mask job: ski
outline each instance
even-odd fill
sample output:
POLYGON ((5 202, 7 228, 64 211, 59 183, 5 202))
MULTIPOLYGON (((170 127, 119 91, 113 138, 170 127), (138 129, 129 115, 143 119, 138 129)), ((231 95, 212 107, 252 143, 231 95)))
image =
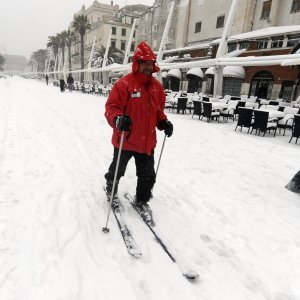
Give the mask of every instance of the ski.
POLYGON ((148 213, 145 217, 145 215, 141 213, 141 212, 134 204, 134 200, 132 196, 128 193, 125 193, 124 196, 130 203, 134 209, 141 217, 144 222, 150 230, 154 236, 156 240, 160 245, 173 262, 177 264, 183 275, 184 276, 188 279, 192 280, 196 279, 200 276, 197 272, 193 271, 185 260, 182 256, 166 239, 162 239, 162 235, 158 230, 152 217, 152 212, 150 213, 151 217, 151 220, 148 213), (170 249, 173 249, 172 253, 171 254, 170 249))
POLYGON ((113 202, 112 206, 112 210, 117 222, 119 228, 126 247, 129 254, 135 258, 139 258, 142 254, 134 239, 125 222, 121 214, 119 207, 119 205, 115 205, 113 202))
MULTIPOLYGON (((139 258, 142 254, 134 239, 125 222, 122 216, 120 209, 120 201, 118 197, 115 197, 112 201, 111 208, 116 219, 118 226, 126 247, 129 254, 135 258, 139 258)), ((104 186, 103 189, 105 192, 107 196, 107 200, 110 201, 109 195, 106 193, 106 189, 104 186)))

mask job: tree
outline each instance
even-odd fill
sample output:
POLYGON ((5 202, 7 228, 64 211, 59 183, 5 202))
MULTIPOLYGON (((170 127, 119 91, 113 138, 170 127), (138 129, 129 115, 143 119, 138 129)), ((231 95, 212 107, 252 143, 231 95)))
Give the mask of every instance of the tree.
POLYGON ((69 69, 70 70, 72 70, 71 53, 71 46, 73 42, 77 41, 77 38, 75 32, 73 32, 69 30, 66 31, 67 35, 66 33, 66 37, 65 39, 68 50, 69 69))
MULTIPOLYGON (((122 64, 124 59, 124 53, 120 50, 117 48, 113 47, 109 47, 107 61, 107 65, 114 64, 112 63, 117 63, 122 64)), ((104 46, 101 46, 101 48, 97 50, 93 57, 92 64, 92 66, 96 67, 102 66, 105 53, 106 49, 104 46)))
POLYGON ((60 33, 58 34, 57 35, 59 39, 59 48, 61 49, 62 53, 62 63, 64 66, 65 58, 65 53, 66 39, 68 35, 67 31, 65 30, 60 33))
MULTIPOLYGON (((53 66, 55 63, 55 61, 58 54, 59 44, 60 44, 60 40, 58 35, 54 36, 48 36, 48 40, 49 40, 47 44, 47 47, 51 48, 53 52, 54 57, 54 61, 53 66)), ((55 71, 54 69, 54 65, 53 67, 53 71, 55 71)), ((52 64, 52 61, 51 62, 52 64)))
POLYGON ((59 37, 58 35, 54 36, 48 36, 48 40, 49 40, 47 44, 47 47, 52 48, 53 53, 54 55, 54 59, 56 59, 58 52, 60 42, 59 37))
POLYGON ((0 53, 0 71, 3 71, 4 68, 3 68, 5 61, 5 60, 4 56, 0 53))
POLYGON ((48 57, 48 51, 43 49, 39 49, 39 50, 33 52, 30 58, 30 60, 29 64, 33 65, 35 62, 37 66, 37 72, 44 72, 45 66, 45 62, 48 57))
MULTIPOLYGON (((80 50, 81 62, 81 69, 84 69, 84 38, 86 31, 90 29, 91 28, 91 24, 88 22, 87 17, 88 16, 80 15, 76 15, 78 16, 74 16, 73 25, 74 31, 80 34, 80 46, 81 52, 80 50)), ((84 74, 82 72, 81 74, 81 82, 82 82, 84 78, 84 74)))

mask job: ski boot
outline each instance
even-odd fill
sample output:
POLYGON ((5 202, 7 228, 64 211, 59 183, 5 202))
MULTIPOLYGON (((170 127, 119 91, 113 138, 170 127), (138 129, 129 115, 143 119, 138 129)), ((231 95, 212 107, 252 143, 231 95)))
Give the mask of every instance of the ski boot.
MULTIPOLYGON (((112 208, 119 208, 119 206, 120 202, 117 194, 119 181, 116 181, 114 193, 112 201, 112 208)), ((107 196, 107 200, 108 202, 110 201, 112 189, 113 183, 112 181, 107 181, 105 191, 107 196)))
POLYGON ((149 205, 145 202, 139 202, 135 195, 133 205, 135 206, 137 210, 145 221, 152 226, 154 225, 154 222, 152 216, 152 211, 149 205))

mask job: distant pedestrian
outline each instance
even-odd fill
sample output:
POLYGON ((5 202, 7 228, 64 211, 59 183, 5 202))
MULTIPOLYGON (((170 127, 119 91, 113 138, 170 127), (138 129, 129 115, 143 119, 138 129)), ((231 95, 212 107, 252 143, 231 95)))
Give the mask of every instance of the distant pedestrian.
POLYGON ((64 79, 60 79, 60 91, 63 92, 65 91, 65 83, 64 79))
POLYGON ((73 89, 74 79, 70 73, 67 79, 67 83, 70 93, 73 89))
POLYGON ((49 78, 50 77, 46 74, 45 78, 46 82, 47 86, 48 84, 49 78))
POLYGON ((263 83, 263 85, 262 83, 258 90, 257 97, 261 99, 266 99, 267 97, 268 89, 267 85, 263 83))

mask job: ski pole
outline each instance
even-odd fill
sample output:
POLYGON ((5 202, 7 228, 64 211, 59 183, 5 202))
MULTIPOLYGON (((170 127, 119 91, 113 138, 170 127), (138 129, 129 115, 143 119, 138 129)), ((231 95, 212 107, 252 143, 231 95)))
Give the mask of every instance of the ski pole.
POLYGON ((165 134, 163 143, 159 158, 158 164, 157 167, 155 174, 155 181, 158 173, 158 171, 162 155, 164 148, 167 135, 165 134))
POLYGON ((105 228, 104 226, 102 230, 104 233, 108 233, 109 232, 109 228, 107 227, 109 219, 112 203, 112 201, 115 189, 115 185, 118 171, 119 166, 120 158, 121 155, 123 142, 124 136, 125 131, 122 131, 120 143, 117 160, 114 177, 113 182, 112 191, 111 191, 109 207, 106 223, 105 228))

